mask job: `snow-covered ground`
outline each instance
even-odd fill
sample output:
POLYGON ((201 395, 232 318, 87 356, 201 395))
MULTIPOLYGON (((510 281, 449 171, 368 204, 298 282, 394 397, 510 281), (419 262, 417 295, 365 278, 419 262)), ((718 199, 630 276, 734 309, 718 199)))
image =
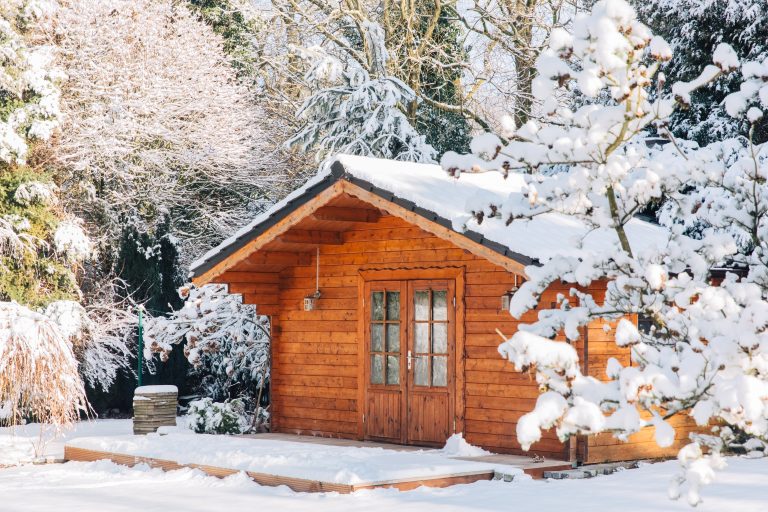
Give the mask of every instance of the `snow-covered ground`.
POLYGON ((73 429, 65 431, 57 435, 50 427, 42 426, 38 422, 12 428, 0 428, 0 466, 12 465, 27 462, 37 458, 63 458, 63 446, 67 441, 80 437, 124 435, 132 434, 132 420, 113 420, 105 419, 79 422, 73 429))
POLYGON ((222 480, 205 476, 196 470, 182 470, 165 473, 145 467, 127 468, 107 462, 57 464, 40 466, 29 465, 0 470, 0 493, 3 512, 126 512, 130 511, 155 512, 230 510, 266 510, 324 512, 353 511, 380 512, 423 512, 427 510, 456 511, 493 511, 534 510, 540 512, 556 511, 657 512, 677 511, 700 512, 765 512, 768 508, 768 459, 740 459, 730 459, 728 469, 719 475, 718 483, 704 489, 704 503, 694 510, 685 503, 669 501, 666 496, 668 482, 678 469, 675 461, 651 465, 589 480, 545 481, 524 480, 511 483, 491 481, 440 489, 422 488, 404 493, 390 489, 357 492, 351 495, 295 493, 284 487, 276 488, 258 486, 241 474, 222 480))
MULTIPOLYGON (((572 512, 602 510, 607 512, 716 511, 763 512, 768 511, 768 459, 729 458, 727 470, 719 473, 717 483, 703 488, 704 503, 694 510, 683 501, 674 502, 667 499, 667 486, 680 467, 675 461, 645 465, 640 468, 586 480, 538 481, 522 478, 510 483, 491 481, 440 489, 422 488, 406 492, 389 489, 359 491, 351 495, 296 493, 285 487, 264 487, 254 483, 242 474, 221 480, 191 469, 165 472, 142 465, 130 468, 107 462, 25 465, 0 469, 0 509, 4 512, 116 512, 140 510, 147 512, 230 510, 271 510, 329 512, 363 509, 367 512, 402 512, 432 510, 461 511, 530 510, 542 512, 566 510, 572 512)), ((131 430, 131 420, 100 420, 82 423, 59 439, 47 443, 45 454, 60 458, 64 441, 96 436, 108 443, 109 436, 122 443, 131 430)), ((16 463, 35 454, 32 445, 39 433, 39 425, 32 424, 16 429, 16 437, 10 437, 8 429, 0 429, 0 463, 16 463)), ((443 452, 432 452, 431 457, 440 458, 463 453, 468 447, 455 440, 454 446, 443 452)), ((324 453, 329 467, 334 467, 333 454, 324 453)), ((182 437, 203 441, 207 437, 190 434, 182 437)), ((305 450, 324 450, 316 445, 303 444, 305 450)))

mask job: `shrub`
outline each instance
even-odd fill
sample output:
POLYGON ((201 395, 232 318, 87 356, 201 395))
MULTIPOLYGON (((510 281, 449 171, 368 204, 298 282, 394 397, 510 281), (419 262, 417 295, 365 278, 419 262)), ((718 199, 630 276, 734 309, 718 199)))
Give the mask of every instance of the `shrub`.
POLYGON ((246 413, 244 401, 239 399, 222 402, 214 402, 209 398, 202 399, 191 402, 188 413, 188 427, 197 433, 218 434, 238 434, 245 433, 250 427, 250 416, 246 413))

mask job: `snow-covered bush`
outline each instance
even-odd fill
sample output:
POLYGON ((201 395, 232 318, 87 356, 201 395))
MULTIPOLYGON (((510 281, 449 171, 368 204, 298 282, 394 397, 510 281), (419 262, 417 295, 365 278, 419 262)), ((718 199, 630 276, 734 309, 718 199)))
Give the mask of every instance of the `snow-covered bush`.
POLYGON ((145 336, 145 349, 148 359, 157 352, 162 360, 166 360, 174 345, 184 343, 184 353, 198 376, 202 377, 202 394, 219 401, 234 396, 244 396, 253 398, 259 395, 259 389, 269 380, 269 354, 270 346, 269 327, 265 317, 257 316, 254 306, 243 304, 240 297, 229 294, 224 285, 207 285, 200 288, 189 286, 181 287, 180 294, 185 300, 184 306, 167 317, 159 317, 149 320, 145 336))
POLYGON ((14 193, 13 199, 21 206, 27 206, 34 204, 52 205, 58 203, 57 187, 50 183, 43 183, 35 181, 20 184, 14 193))
MULTIPOLYGON (((99 386, 106 391, 112 385, 120 369, 126 369, 131 361, 133 342, 134 328, 137 324, 137 317, 127 304, 116 305, 107 300, 100 300, 99 296, 94 296, 86 308, 77 302, 66 300, 54 301, 45 308, 44 315, 56 324, 64 339, 70 343, 78 364, 81 376, 93 387, 99 386)), ((111 292, 105 291, 100 296, 111 298, 111 292)))
POLYGON ((591 12, 576 18, 573 33, 553 32, 550 48, 539 57, 533 93, 542 104, 544 117, 507 132, 508 144, 487 133, 473 145, 474 155, 445 154, 442 164, 450 172, 526 172, 527 188, 500 201, 490 197, 474 222, 523 222, 545 212, 556 212, 591 226, 591 236, 615 241, 610 250, 582 248, 526 268, 528 278, 511 301, 511 313, 518 318, 536 306, 544 290, 557 281, 575 283, 569 296, 558 296, 558 309, 545 309, 498 349, 519 370, 534 372, 542 391, 534 409, 517 422, 517 438, 525 449, 540 438, 542 429, 555 428, 559 437, 609 432, 621 440, 645 427, 654 428, 656 444, 665 448, 674 444, 674 430, 667 420, 676 415, 691 417, 708 435, 696 435, 679 453, 682 471, 669 492, 676 499, 684 490, 691 505, 700 502, 699 487, 711 481, 733 441, 762 443, 768 440, 768 308, 764 254, 765 182, 768 148, 746 142, 735 158, 722 158, 723 152, 674 139, 661 149, 647 147, 643 132, 654 124, 662 130, 677 105, 689 105, 696 89, 740 67, 747 80, 738 94, 725 100, 733 116, 745 111, 752 124, 768 105, 768 62, 740 64, 732 48, 720 44, 699 77, 667 87, 659 67, 673 56, 669 45, 638 21, 633 10, 624 0, 598 1, 591 12), (573 342, 588 323, 614 332, 617 345, 631 350, 632 365, 624 366, 613 358, 607 362, 605 381, 583 375, 574 346, 549 339, 559 332, 573 342), (679 204, 666 241, 630 237, 626 228, 636 214, 664 197, 679 204), (749 265, 749 276, 741 279, 729 272, 720 283, 712 283, 711 270, 735 260, 749 265), (607 101, 572 109, 558 101, 573 87, 588 97, 606 96, 607 101), (739 257, 736 231, 756 248, 749 257, 739 257), (697 221, 705 225, 697 239, 684 235, 684 224, 697 221), (608 283, 604 298, 590 293, 592 283, 608 283), (651 324, 641 330, 627 318, 638 314, 651 324), (706 193, 696 202, 684 194, 693 187, 706 193), (651 99, 651 90, 659 90, 657 99, 651 99))
POLYGON ((21 165, 26 162, 30 145, 35 139, 44 141, 48 140, 60 123, 61 113, 59 108, 60 92, 58 84, 64 76, 52 65, 53 56, 51 47, 30 44, 24 34, 29 28, 51 14, 55 7, 55 2, 44 0, 4 0, 0 5, 0 54, 3 58, 0 62, 0 163, 21 165))
POLYGON ((89 410, 84 387, 78 371, 78 364, 71 347, 56 324, 49 318, 14 302, 0 302, 0 406, 3 410, 4 421, 13 424, 21 424, 28 418, 60 428, 77 421, 80 414, 89 410))
POLYGON ((222 402, 215 402, 207 397, 190 403, 187 415, 187 424, 189 428, 197 433, 216 434, 241 434, 247 432, 250 427, 250 416, 246 412, 245 405, 242 399, 235 399, 222 402))
POLYGON ((92 243, 81 226, 80 223, 72 220, 66 220, 59 224, 54 234, 54 245, 58 253, 70 261, 81 261, 89 259, 93 253, 92 243))

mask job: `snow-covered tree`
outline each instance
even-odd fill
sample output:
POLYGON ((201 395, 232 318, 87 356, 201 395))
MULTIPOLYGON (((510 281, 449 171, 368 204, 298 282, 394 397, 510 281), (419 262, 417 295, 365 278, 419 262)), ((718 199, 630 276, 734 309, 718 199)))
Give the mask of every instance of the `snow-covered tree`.
POLYGON ((180 289, 180 294, 185 300, 183 307, 166 317, 157 317, 148 322, 145 339, 145 351, 148 359, 157 354, 165 361, 175 345, 184 344, 184 354, 193 366, 195 374, 202 378, 201 389, 203 395, 216 401, 243 396, 254 398, 259 396, 260 388, 269 380, 269 361, 270 343, 269 328, 266 318, 257 316, 254 306, 242 304, 241 298, 227 293, 226 287, 222 285, 207 285, 202 287, 185 286, 180 289))
POLYGON ((693 80, 666 85, 658 67, 674 57, 671 47, 639 21, 633 9, 623 0, 605 0, 575 20, 573 34, 553 30, 550 45, 538 59, 532 94, 542 102, 544 117, 503 133, 511 141, 506 144, 488 133, 473 141, 473 155, 446 154, 441 163, 450 172, 526 172, 527 188, 499 202, 489 197, 474 222, 524 222, 542 213, 556 212, 592 227, 590 236, 615 241, 610 250, 598 250, 588 243, 572 253, 557 256, 525 269, 529 277, 511 301, 511 313, 516 317, 537 306, 540 294, 556 281, 575 283, 568 296, 558 297, 559 308, 541 310, 536 321, 524 326, 498 350, 519 369, 533 372, 543 391, 534 408, 517 423, 517 438, 525 449, 540 438, 542 429, 555 428, 561 440, 576 434, 610 432, 621 440, 645 427, 654 427, 656 443, 665 448, 674 442, 674 429, 666 420, 677 415, 690 416, 708 435, 698 434, 678 453, 682 469, 669 492, 676 499, 684 490, 691 505, 700 502, 699 487, 713 480, 714 469, 724 466, 722 454, 735 446, 764 452, 768 438, 768 306, 763 255, 764 181, 768 148, 748 143, 738 148, 726 140, 718 147, 698 148, 695 143, 674 140, 660 149, 647 146, 642 133, 652 125, 663 126, 676 108, 690 105, 694 91, 739 68, 744 78, 740 90, 724 100, 729 114, 756 124, 768 104, 768 61, 740 63, 735 51, 725 43, 716 47, 710 63, 693 80), (550 339, 560 333, 573 342, 588 323, 613 331, 617 345, 631 350, 632 365, 624 366, 614 358, 608 361, 605 381, 582 374, 574 346, 550 339), (676 212, 684 222, 672 224, 666 240, 631 239, 626 229, 635 214, 663 196, 681 204, 676 212), (751 267, 748 277, 741 279, 731 272, 718 284, 712 281, 711 268, 742 258, 751 267), (572 109, 560 103, 574 87, 587 97, 607 96, 606 104, 595 103, 572 109), (697 239, 684 235, 684 223, 698 221, 707 224, 697 239), (748 238, 755 247, 751 257, 740 257, 735 237, 748 238), (591 283, 608 283, 604 298, 591 295, 591 283), (692 186, 704 191, 704 201, 696 201, 685 194, 692 186), (641 329, 630 319, 636 315, 648 320, 648 327, 641 329), (725 155, 721 148, 731 148, 735 155, 725 155))
POLYGON ((126 220, 143 223, 143 231, 151 232, 169 215, 183 263, 219 242, 261 208, 272 189, 280 190, 282 169, 280 159, 274 157, 275 147, 266 143, 270 121, 254 102, 251 92, 241 83, 223 48, 223 39, 184 6, 169 0, 62 0, 60 10, 49 28, 58 47, 59 63, 69 77, 61 97, 66 123, 52 151, 55 164, 61 167, 60 180, 68 208, 84 217, 104 257, 111 255, 126 220))
MULTIPOLYGON (((674 49, 674 56, 664 70, 670 82, 691 80, 708 63, 715 48, 721 43, 729 43, 744 60, 761 61, 768 56, 768 3, 762 0, 638 0, 633 2, 636 6, 639 18, 644 21, 658 34, 664 37, 674 49)), ((704 144, 739 135, 746 136, 751 126, 746 118, 735 118, 727 114, 722 103, 725 97, 738 89, 744 78, 738 70, 708 87, 698 90, 693 96, 694 100, 688 108, 676 111, 670 118, 670 127, 675 134, 704 144)), ((765 142, 768 138, 768 119, 756 123, 754 138, 756 142, 765 142)))
POLYGON ((30 146, 35 140, 48 141, 62 119, 59 104, 60 92, 58 84, 62 76, 52 64, 52 49, 48 46, 31 43, 28 38, 31 27, 50 14, 56 3, 48 0, 5 0, 0 6, 0 89, 0 163, 21 165, 26 162, 30 146))
POLYGON ((53 65, 54 49, 45 43, 42 27, 55 14, 56 2, 38 0, 10 0, 0 6, 0 300, 14 300, 28 306, 41 306, 52 300, 79 298, 80 294, 76 277, 77 267, 91 255, 88 239, 78 228, 77 220, 61 210, 59 190, 45 161, 36 154, 52 136, 61 122, 60 101, 60 86, 63 76, 53 65))
POLYGON ((304 57, 310 60, 306 80, 313 91, 296 114, 306 124, 288 141, 288 145, 297 145, 304 151, 315 150, 319 161, 338 152, 418 162, 433 162, 436 155, 433 148, 427 144, 425 136, 418 133, 403 110, 403 106, 419 102, 416 93, 400 79, 387 73, 388 51, 384 43, 384 32, 379 24, 366 20, 360 22, 363 51, 354 50, 355 58, 338 58, 318 46, 302 50, 304 57))

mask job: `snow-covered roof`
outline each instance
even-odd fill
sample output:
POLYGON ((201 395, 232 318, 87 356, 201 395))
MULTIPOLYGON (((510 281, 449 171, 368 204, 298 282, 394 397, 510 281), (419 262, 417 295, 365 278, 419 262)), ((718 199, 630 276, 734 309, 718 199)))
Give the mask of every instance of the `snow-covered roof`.
MULTIPOLYGON (((531 264, 573 251, 579 248, 599 250, 615 247, 619 240, 608 230, 593 231, 585 224, 577 219, 556 213, 542 214, 529 221, 515 221, 508 225, 502 218, 486 218, 480 223, 468 212, 481 209, 491 203, 502 204, 511 193, 520 192, 524 186, 523 176, 512 173, 506 178, 497 173, 463 174, 457 179, 450 176, 438 165, 413 163, 339 154, 334 163, 282 200, 258 216, 229 239, 207 253, 191 265, 190 277, 199 276, 285 216, 340 179, 345 179, 390 201, 399 204, 431 221, 437 222, 523 264, 531 264)), ((663 227, 633 218, 625 228, 633 246, 664 246, 668 239, 668 233, 663 227)))

